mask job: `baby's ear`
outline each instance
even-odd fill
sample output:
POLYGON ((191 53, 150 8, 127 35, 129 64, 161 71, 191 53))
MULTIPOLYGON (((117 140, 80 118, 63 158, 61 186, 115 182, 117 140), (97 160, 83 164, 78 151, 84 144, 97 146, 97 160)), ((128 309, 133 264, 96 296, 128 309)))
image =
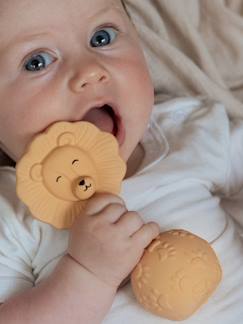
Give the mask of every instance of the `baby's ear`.
POLYGON ((67 132, 60 134, 57 138, 57 146, 71 145, 75 145, 75 135, 73 133, 69 132, 67 132))
POLYGON ((30 170, 30 176, 33 181, 38 182, 42 181, 42 165, 41 163, 37 163, 33 165, 30 170))

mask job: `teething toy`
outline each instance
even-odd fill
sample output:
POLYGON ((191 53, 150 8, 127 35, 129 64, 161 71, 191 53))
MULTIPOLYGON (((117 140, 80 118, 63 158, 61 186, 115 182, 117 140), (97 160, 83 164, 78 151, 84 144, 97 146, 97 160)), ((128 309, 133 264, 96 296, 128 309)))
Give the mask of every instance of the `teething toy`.
POLYGON ((131 282, 135 296, 144 308, 155 314, 171 320, 184 320, 194 313, 200 306, 206 302, 218 285, 221 279, 222 274, 220 266, 215 253, 208 242, 189 232, 182 230, 171 230, 160 234, 150 245, 146 250, 142 258, 134 270, 131 276, 131 282))
POLYGON ((16 169, 17 180, 16 189, 17 193, 20 198, 29 208, 33 216, 58 228, 69 228, 72 224, 76 216, 80 214, 88 199, 96 192, 107 192, 117 194, 120 192, 121 183, 126 171, 126 164, 120 157, 118 153, 118 144, 114 136, 106 132, 102 132, 95 126, 88 122, 78 122, 74 123, 66 122, 57 122, 48 128, 46 132, 37 136, 30 145, 26 153, 17 164, 16 169))
MULTIPOLYGON (((75 219, 81 212, 89 198, 96 192, 107 192, 119 194, 121 183, 126 171, 126 166, 119 155, 118 144, 114 136, 108 133, 100 131, 97 127, 87 122, 58 122, 49 127, 46 132, 37 136, 30 145, 26 153, 18 163, 16 168, 17 182, 17 194, 29 208, 33 216, 58 228, 69 228, 75 219)), ((149 245, 140 261, 131 274, 131 282, 135 296, 144 308, 160 316, 173 320, 183 320, 190 316, 206 301, 216 288, 220 281, 222 275, 220 266, 216 256, 209 243, 195 235, 183 230, 172 230, 161 234, 149 245)))

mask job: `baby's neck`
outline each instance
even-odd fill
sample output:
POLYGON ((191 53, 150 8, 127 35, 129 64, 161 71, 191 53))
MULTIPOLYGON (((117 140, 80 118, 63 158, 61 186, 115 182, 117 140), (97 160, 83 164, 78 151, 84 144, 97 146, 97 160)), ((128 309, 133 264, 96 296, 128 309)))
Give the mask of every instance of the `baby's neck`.
POLYGON ((144 150, 141 144, 139 143, 128 160, 127 163, 127 171, 125 177, 126 178, 131 177, 137 170, 141 164, 142 161, 144 157, 144 150))

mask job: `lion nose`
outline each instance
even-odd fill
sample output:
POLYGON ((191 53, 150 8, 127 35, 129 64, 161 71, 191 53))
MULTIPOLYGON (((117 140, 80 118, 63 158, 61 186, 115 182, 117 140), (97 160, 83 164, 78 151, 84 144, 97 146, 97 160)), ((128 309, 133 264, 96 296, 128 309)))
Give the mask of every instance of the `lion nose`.
POLYGON ((79 182, 79 186, 81 186, 85 185, 85 180, 83 179, 79 182))
POLYGON ((73 188, 73 192, 76 197, 80 200, 84 200, 88 199, 94 194, 96 190, 96 186, 95 182, 93 178, 89 176, 82 176, 80 177, 74 181, 73 188))

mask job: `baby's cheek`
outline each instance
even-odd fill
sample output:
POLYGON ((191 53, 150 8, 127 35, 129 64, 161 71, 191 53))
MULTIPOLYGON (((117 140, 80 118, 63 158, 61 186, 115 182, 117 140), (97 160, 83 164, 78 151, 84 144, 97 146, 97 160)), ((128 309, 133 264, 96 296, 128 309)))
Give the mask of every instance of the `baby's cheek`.
POLYGON ((145 61, 141 58, 141 63, 136 65, 135 64, 134 70, 132 84, 133 84, 132 89, 136 92, 138 96, 137 95, 138 100, 142 101, 147 107, 151 108, 154 102, 154 88, 150 74, 145 61))

